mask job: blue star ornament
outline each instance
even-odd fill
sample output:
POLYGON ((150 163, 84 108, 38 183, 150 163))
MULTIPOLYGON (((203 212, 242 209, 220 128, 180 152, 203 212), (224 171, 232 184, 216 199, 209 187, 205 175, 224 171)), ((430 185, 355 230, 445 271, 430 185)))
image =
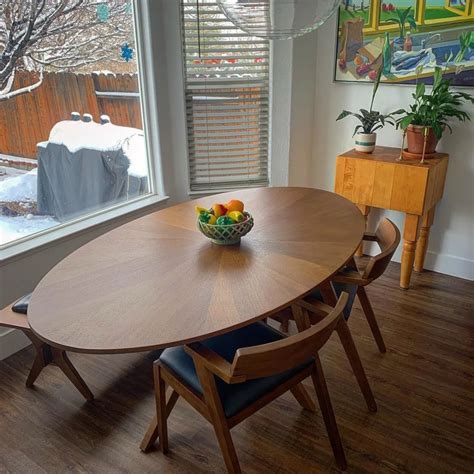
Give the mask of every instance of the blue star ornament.
POLYGON ((134 52, 132 48, 130 47, 128 43, 124 43, 121 47, 121 57, 127 62, 128 62, 133 59, 134 52))

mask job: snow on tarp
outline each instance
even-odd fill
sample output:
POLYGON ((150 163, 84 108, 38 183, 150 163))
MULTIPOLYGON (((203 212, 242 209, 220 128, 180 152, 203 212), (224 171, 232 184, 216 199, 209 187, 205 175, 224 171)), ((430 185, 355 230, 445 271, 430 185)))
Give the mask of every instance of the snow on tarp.
POLYGON ((11 202, 36 201, 37 197, 37 169, 34 169, 29 172, 3 180, 0 185, 0 201, 11 202))
POLYGON ((109 151, 116 151, 122 148, 130 163, 129 175, 142 177, 148 175, 147 161, 144 135, 142 130, 135 128, 115 125, 111 123, 101 124, 92 121, 88 122, 67 120, 59 122, 53 127, 50 133, 49 142, 59 145, 64 145, 71 153, 75 153, 80 150, 86 149, 104 152, 109 151))

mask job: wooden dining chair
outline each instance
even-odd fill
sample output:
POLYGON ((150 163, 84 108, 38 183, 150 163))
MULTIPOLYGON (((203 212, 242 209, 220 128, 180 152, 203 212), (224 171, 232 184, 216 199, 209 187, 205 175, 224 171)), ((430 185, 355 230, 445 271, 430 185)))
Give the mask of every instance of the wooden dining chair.
POLYGON ((32 387, 39 375, 45 367, 51 364, 57 366, 76 387, 86 400, 91 400, 95 397, 70 360, 65 350, 52 347, 38 338, 29 325, 27 318, 28 307, 32 294, 28 294, 21 298, 12 305, 7 307, 0 311, 0 327, 5 327, 20 330, 27 336, 35 348, 36 354, 33 364, 26 381, 26 387, 32 387))
POLYGON ((182 397, 213 425, 228 471, 233 473, 240 472, 240 466, 230 433, 230 429, 290 389, 296 399, 304 409, 315 411, 315 404, 301 383, 306 378, 311 376, 335 458, 340 469, 346 469, 346 460, 318 353, 342 319, 342 313, 349 296, 343 292, 337 302, 321 323, 297 334, 287 337, 266 324, 259 322, 235 331, 200 342, 165 350, 154 364, 154 372, 156 399, 156 416, 140 447, 145 451, 151 446, 159 435, 160 450, 165 454, 168 450, 167 418, 178 397, 182 397), (174 390, 167 405, 165 383, 174 390))
MULTIPOLYGON (((386 347, 365 287, 381 276, 385 271, 400 242, 400 232, 396 225, 385 217, 378 226, 375 233, 366 232, 362 240, 375 242, 380 246, 381 253, 370 257, 367 264, 363 270, 359 270, 354 259, 332 278, 332 284, 337 296, 346 291, 349 295, 349 301, 343 313, 346 321, 350 316, 355 297, 357 295, 377 345, 380 352, 385 353, 386 347)), ((308 303, 325 300, 322 290, 316 290, 303 300, 308 303)), ((287 321, 292 317, 291 312, 281 313, 277 318, 283 326, 283 330, 287 331, 287 321)), ((310 311, 312 323, 319 321, 319 317, 315 317, 315 313, 310 311)), ((306 305, 307 310, 311 308, 306 305)))

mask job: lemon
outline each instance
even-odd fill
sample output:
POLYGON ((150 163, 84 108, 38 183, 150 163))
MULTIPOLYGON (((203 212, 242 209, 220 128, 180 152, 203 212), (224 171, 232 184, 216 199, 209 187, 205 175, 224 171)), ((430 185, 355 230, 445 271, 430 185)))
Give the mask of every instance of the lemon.
POLYGON ((196 205, 195 210, 197 215, 199 216, 201 214, 205 213, 209 213, 209 210, 205 208, 197 206, 196 205))
POLYGON ((228 218, 229 217, 235 222, 241 222, 245 220, 245 216, 242 212, 238 211, 232 211, 227 214, 228 218))

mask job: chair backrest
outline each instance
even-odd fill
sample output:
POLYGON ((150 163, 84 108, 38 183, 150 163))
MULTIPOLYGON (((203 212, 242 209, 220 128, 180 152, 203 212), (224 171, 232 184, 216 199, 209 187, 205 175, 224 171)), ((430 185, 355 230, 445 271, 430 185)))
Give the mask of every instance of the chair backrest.
POLYGON ((269 376, 292 369, 308 361, 312 356, 316 355, 320 348, 326 343, 339 321, 344 308, 348 300, 348 294, 344 292, 340 296, 335 308, 319 323, 297 334, 271 343, 238 349, 234 357, 232 368, 232 376, 243 376, 247 379, 251 379, 269 376))
POLYGON ((376 240, 382 252, 375 256, 371 257, 363 273, 362 277, 368 280, 373 281, 384 273, 390 261, 400 242, 400 232, 396 225, 392 221, 385 217, 378 226, 375 233, 376 240))

